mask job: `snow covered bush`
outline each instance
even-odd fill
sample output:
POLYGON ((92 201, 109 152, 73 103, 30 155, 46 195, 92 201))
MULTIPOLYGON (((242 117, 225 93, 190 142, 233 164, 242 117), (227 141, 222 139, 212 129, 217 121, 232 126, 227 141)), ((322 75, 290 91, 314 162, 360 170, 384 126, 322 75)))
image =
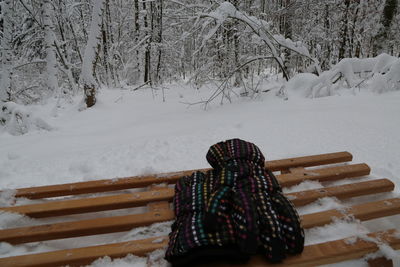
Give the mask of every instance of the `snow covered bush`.
POLYGON ((4 131, 9 133, 13 135, 21 135, 26 133, 32 130, 45 130, 49 131, 53 128, 43 120, 35 116, 30 112, 28 111, 26 107, 17 104, 13 102, 7 102, 0 105, 0 132, 4 131))
POLYGON ((286 83, 285 88, 288 95, 296 95, 302 97, 307 97, 311 98, 328 96, 336 94, 338 89, 347 88, 349 89, 362 88, 378 93, 382 93, 390 91, 400 90, 400 58, 391 56, 387 54, 382 54, 376 57, 363 59, 355 58, 346 58, 342 60, 328 71, 323 72, 318 76, 311 74, 298 74, 286 83))

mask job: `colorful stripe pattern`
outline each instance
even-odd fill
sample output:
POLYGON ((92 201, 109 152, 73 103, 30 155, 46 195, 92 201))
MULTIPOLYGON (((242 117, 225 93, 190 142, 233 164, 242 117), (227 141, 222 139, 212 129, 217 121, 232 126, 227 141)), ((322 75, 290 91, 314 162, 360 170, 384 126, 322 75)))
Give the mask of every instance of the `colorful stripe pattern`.
POLYGON ((172 226, 169 244, 166 254, 166 259, 173 262, 177 259, 187 257, 192 252, 202 248, 230 246, 234 247, 241 253, 249 255, 261 252, 272 262, 278 262, 285 258, 287 253, 294 254, 302 252, 304 244, 304 234, 298 214, 289 200, 283 195, 281 188, 274 175, 264 167, 264 156, 256 145, 239 139, 232 139, 211 146, 206 157, 213 169, 207 173, 196 172, 179 180, 175 187, 174 208, 176 220, 172 226))

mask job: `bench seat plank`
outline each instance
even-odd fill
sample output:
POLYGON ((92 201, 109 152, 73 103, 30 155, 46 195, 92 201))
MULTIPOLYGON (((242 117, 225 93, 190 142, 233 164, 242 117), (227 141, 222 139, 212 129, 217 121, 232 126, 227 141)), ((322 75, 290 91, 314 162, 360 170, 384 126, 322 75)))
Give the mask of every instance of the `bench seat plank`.
MULTIPOLYGON (((146 239, 103 245, 71 249, 35 254, 10 257, 4 258, 0 258, 0 266, 31 267, 50 267, 66 265, 77 266, 89 264, 100 257, 107 256, 114 258, 119 258, 131 254, 139 256, 143 256, 157 249, 163 249, 168 243, 167 237, 157 237, 146 239)), ((299 255, 289 257, 283 261, 283 266, 313 266, 332 263, 359 258, 369 253, 377 252, 378 247, 374 242, 366 241, 358 238, 355 242, 349 242, 350 239, 347 238, 313 245, 305 246, 303 253, 299 255)), ((368 234, 369 238, 378 238, 395 249, 400 249, 400 234, 394 230, 390 230, 368 234)), ((246 264, 241 266, 255 266, 257 267, 280 266, 276 264, 269 264, 262 255, 256 255, 246 264)))
POLYGON ((383 217, 395 215, 400 214, 400 198, 393 198, 377 201, 371 202, 355 205, 341 210, 335 209, 314 213, 301 216, 302 224, 305 229, 320 226, 331 223, 335 218, 340 219, 349 217, 353 217, 362 221, 365 221, 383 217))
POLYGON ((318 181, 322 182, 329 181, 333 181, 348 178, 352 178, 364 176, 370 174, 370 169, 367 164, 361 163, 363 164, 356 164, 341 166, 309 170, 299 171, 294 172, 296 173, 289 173, 276 176, 282 187, 287 187, 296 185, 304 181, 318 181))
POLYGON ((291 168, 304 167, 308 167, 324 165, 329 164, 339 163, 352 161, 353 157, 351 153, 347 152, 337 152, 335 153, 330 153, 315 155, 299 157, 284 159, 278 160, 266 161, 266 167, 272 171, 282 171, 287 170, 291 168))
MULTIPOLYGON (((283 261, 283 266, 309 267, 335 263, 348 260, 357 259, 362 257, 367 254, 376 252, 378 250, 378 246, 373 242, 367 241, 357 238, 354 243, 348 241, 353 239, 352 238, 348 238, 307 246, 304 249, 303 253, 295 256, 289 257, 283 261)), ((390 230, 368 234, 368 237, 374 238, 378 238, 389 245, 394 249, 400 249, 400 234, 395 230, 390 230)), ((241 266, 265 267, 278 265, 268 264, 263 257, 257 255, 251 259, 249 263, 245 265, 238 265, 241 266)))
MULTIPOLYGON (((73 195, 121 190, 132 188, 145 187, 155 183, 161 183, 165 182, 169 183, 173 183, 182 176, 189 175, 195 171, 206 171, 210 168, 200 169, 151 175, 109 179, 98 180, 83 182, 71 183, 55 185, 35 187, 23 188, 17 189, 16 197, 24 197, 34 199, 73 195)), ((290 168, 315 166, 338 163, 347 162, 352 160, 352 155, 348 152, 337 152, 324 154, 291 158, 279 160, 267 161, 266 166, 272 171, 279 171, 286 170, 290 168)))
MULTIPOLYGON (((0 210, 24 214, 31 217, 37 218, 75 214, 134 207, 144 206, 151 202, 164 201, 171 201, 174 194, 173 189, 166 188, 158 191, 151 191, 100 197, 58 201, 20 206, 5 207, 1 207, 0 210)), ((305 180, 334 180, 346 178, 353 178, 359 176, 368 174, 370 170, 366 164, 356 164, 343 166, 326 168, 309 171, 306 170, 300 173, 292 174, 290 173, 276 176, 283 186, 290 184, 299 183, 305 180)), ((303 201, 305 205, 320 197, 337 195, 345 197, 347 191, 351 194, 358 190, 360 195, 364 191, 369 191, 373 190, 367 183, 359 187, 355 186, 347 186, 336 189, 330 189, 325 192, 322 190, 313 191, 308 198, 303 201)), ((381 187, 384 190, 393 189, 393 184, 389 180, 372 186, 377 186, 377 193, 381 187)), ((300 197, 301 192, 296 194, 289 194, 289 198, 292 199, 295 205, 307 196, 300 197)))
MULTIPOLYGON (((7 242, 14 244, 30 242, 82 236, 117 232, 128 231, 135 227, 143 226, 147 226, 153 223, 174 220, 174 214, 172 210, 160 210, 156 212, 150 212, 139 214, 101 218, 71 222, 66 222, 44 225, 0 230, 0 241, 7 242)), ((400 214, 400 198, 390 199, 360 204, 339 211, 335 209, 331 210, 308 214, 301 216, 302 225, 306 229, 331 223, 336 218, 344 218, 349 216, 353 216, 358 219, 364 221, 382 217, 400 214)))
POLYGON ((33 218, 40 218, 67 215, 118 209, 138 207, 145 206, 151 202, 166 201, 171 201, 174 195, 174 189, 169 188, 163 190, 114 195, 110 196, 95 197, 69 200, 57 201, 19 206, 5 207, 1 207, 0 210, 23 214, 33 218))
POLYGON ((311 203, 321 198, 326 197, 335 197, 339 199, 344 199, 361 196, 381 193, 393 191, 395 186, 394 183, 387 179, 376 179, 367 181, 341 185, 337 186, 327 187, 316 189, 302 191, 285 194, 291 201, 295 206, 303 206, 311 203))

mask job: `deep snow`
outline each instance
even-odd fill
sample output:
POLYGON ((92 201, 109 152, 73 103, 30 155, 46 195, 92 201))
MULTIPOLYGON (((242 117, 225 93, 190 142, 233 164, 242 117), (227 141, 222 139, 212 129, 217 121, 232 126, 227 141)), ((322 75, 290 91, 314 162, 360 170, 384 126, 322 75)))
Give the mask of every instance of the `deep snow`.
MULTIPOLYGON (((0 134, 0 189, 13 188, 128 176, 209 167, 204 156, 210 146, 219 141, 237 137, 257 144, 268 160, 340 151, 349 151, 354 155, 354 163, 364 162, 370 165, 373 173, 367 178, 389 178, 397 184, 396 192, 382 196, 398 196, 400 192, 400 91, 380 95, 361 91, 355 95, 344 91, 342 95, 314 99, 290 98, 286 102, 269 91, 253 101, 244 97, 224 106, 214 104, 205 112, 201 106, 188 106, 180 102, 194 102, 209 96, 210 92, 205 89, 199 91, 185 86, 173 85, 166 89, 166 102, 162 102, 161 91, 146 89, 136 91, 103 89, 98 97, 99 103, 93 108, 78 112, 78 99, 72 104, 65 103, 54 112, 54 100, 45 105, 28 107, 33 113, 46 121, 52 127, 52 131, 36 130, 21 136, 14 136, 4 132, 0 134)), ((361 225, 354 222, 340 221, 330 225, 313 229, 307 231, 307 244, 337 239, 359 233, 392 228, 400 229, 400 216, 393 216, 388 219, 375 220, 361 225)), ((86 238, 77 238, 15 246, 0 243, 0 257, 20 254, 127 240, 138 236, 138 229, 133 232, 86 238)), ((160 260, 162 253, 157 252, 148 260, 130 256, 121 260, 99 259, 92 266, 141 266, 151 261, 161 265, 166 263, 160 260)), ((57 221, 57 219, 33 220, 16 215, 0 213, 0 229, 8 226, 57 221)), ((364 198, 343 202, 331 198, 324 199, 300 209, 300 213, 315 212, 328 207, 333 208, 356 202, 364 198)), ((142 236, 156 235, 160 232, 168 233, 169 223, 139 230, 142 236)), ((319 182, 308 182, 287 190, 296 191, 319 187, 319 182)), ((6 205, 11 203, 4 194, 0 204, 6 205)), ((356 266, 364 266, 365 262, 358 260, 351 263, 356 266)), ((17 203, 28 203, 28 200, 21 200, 17 203)), ((101 214, 117 214, 118 211, 101 214)))

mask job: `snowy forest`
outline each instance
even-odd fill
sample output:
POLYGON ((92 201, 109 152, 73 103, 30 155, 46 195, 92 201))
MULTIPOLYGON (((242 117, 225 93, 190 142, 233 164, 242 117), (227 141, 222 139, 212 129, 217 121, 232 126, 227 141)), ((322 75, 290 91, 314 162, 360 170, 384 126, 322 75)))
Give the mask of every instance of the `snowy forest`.
MULTIPOLYGON (((209 83, 217 84, 218 90, 209 100, 219 95, 230 99, 229 89, 242 86, 241 96, 250 96, 270 90, 257 88, 258 83, 272 74, 278 74, 286 81, 299 73, 312 73, 321 79, 314 79, 311 96, 332 94, 332 85, 344 80, 348 87, 353 87, 378 76, 388 82, 386 90, 399 90, 400 20, 400 8, 397 0, 306 0, 232 0, 228 2, 197 0, 33 0, 1 0, 1 41, 1 77, 0 98, 2 107, 1 124, 5 125, 18 105, 41 103, 50 98, 65 99, 82 94, 87 108, 95 105, 97 92, 101 87, 114 88, 152 88, 182 80, 198 89, 209 83), (373 58, 382 55, 379 61, 367 62, 362 59, 373 58), (337 66, 345 58, 361 59, 344 62, 337 66), (323 75, 327 70, 338 69, 323 75)), ((280 94, 285 95, 281 87, 280 94)))

